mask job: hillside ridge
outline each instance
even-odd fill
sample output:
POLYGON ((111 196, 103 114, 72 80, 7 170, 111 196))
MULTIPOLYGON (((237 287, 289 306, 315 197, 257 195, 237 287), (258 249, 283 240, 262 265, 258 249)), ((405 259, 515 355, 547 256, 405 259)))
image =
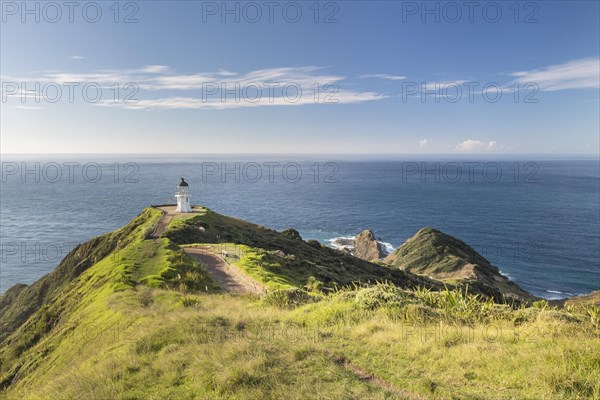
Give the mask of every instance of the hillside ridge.
POLYGON ((411 398, 466 398, 491 390, 503 390, 506 397, 569 398, 569 392, 582 399, 600 392, 592 376, 597 375, 593 362, 597 348, 598 310, 591 297, 560 310, 543 301, 516 304, 485 294, 490 289, 473 281, 448 283, 379 262, 369 262, 310 240, 306 241, 292 228, 279 232, 202 208, 191 214, 174 214, 167 225, 160 210, 149 207, 124 227, 79 245, 50 273, 31 285, 16 285, 0 297, 0 318, 4 335, 0 345, 0 398, 12 400, 27 398, 196 398, 237 399, 315 398, 326 394, 333 399, 360 398, 385 399, 402 394, 411 398), (254 282, 262 288, 258 291, 233 290, 236 284, 217 279, 207 258, 236 273, 243 282, 254 282), (483 336, 469 339, 454 335, 425 343, 424 332, 461 325, 483 336), (569 347, 577 346, 568 365, 579 365, 578 369, 558 372, 547 361, 569 347), (531 387, 523 388, 518 384, 529 371, 519 366, 542 365, 549 368, 537 371, 531 387), (521 330, 532 332, 554 330, 552 335, 541 335, 533 353, 521 330), (489 342, 490 326, 512 333, 498 342, 489 342), (445 361, 438 367, 428 361, 432 352, 445 361), (486 359, 474 366, 467 357, 470 353, 486 359), (501 376, 500 381, 475 379, 482 375, 501 376), (572 386, 551 384, 566 379, 574 382, 572 386), (28 304, 28 299, 40 299, 34 305, 28 304), (467 363, 472 371, 460 372, 467 363))
POLYGON ((462 282, 488 289, 488 292, 496 297, 501 296, 518 301, 535 301, 535 297, 501 274, 500 270, 470 246, 463 241, 433 228, 427 227, 421 229, 398 248, 384 259, 384 263, 391 265, 412 273, 423 275, 446 282, 462 282))

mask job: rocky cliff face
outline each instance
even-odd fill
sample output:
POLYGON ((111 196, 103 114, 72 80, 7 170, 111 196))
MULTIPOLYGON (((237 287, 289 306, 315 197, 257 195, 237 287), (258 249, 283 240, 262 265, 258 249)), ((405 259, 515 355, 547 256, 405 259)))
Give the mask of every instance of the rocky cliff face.
POLYGON ((488 291, 496 297, 503 296, 509 299, 522 300, 532 300, 533 296, 502 275, 499 270, 467 244, 458 239, 432 228, 423 228, 391 254, 385 258, 384 262, 406 271, 426 276, 443 281, 468 283, 477 287, 484 292, 488 291))
POLYGON ((354 248, 353 255, 364 260, 369 261, 376 261, 382 259, 386 254, 381 244, 377 242, 376 238, 371 230, 366 230, 357 235, 354 241, 354 248))

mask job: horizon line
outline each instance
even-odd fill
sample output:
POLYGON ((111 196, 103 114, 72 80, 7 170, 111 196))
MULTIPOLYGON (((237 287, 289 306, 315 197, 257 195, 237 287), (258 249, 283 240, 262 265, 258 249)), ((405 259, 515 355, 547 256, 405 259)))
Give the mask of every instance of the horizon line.
POLYGON ((500 156, 523 155, 548 156, 596 156, 600 157, 600 153, 519 153, 427 153, 371 153, 349 152, 321 152, 317 153, 295 152, 209 152, 205 153, 163 152, 64 152, 0 152, 0 156, 9 155, 341 155, 382 156, 399 156, 410 155, 418 156, 433 155, 456 156, 500 156))

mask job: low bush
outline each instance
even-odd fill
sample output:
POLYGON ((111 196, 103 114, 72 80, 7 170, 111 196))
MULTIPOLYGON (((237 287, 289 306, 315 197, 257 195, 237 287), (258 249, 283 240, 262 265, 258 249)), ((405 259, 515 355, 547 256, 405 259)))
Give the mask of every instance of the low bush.
POLYGON ((283 308, 294 308, 306 304, 318 302, 320 298, 300 289, 292 288, 290 289, 284 289, 271 291, 263 298, 263 302, 270 305, 274 305, 283 308))
POLYGON ((399 306, 407 303, 407 299, 402 290, 391 284, 379 284, 374 286, 361 289, 356 292, 355 297, 355 301, 360 307, 372 310, 380 307, 399 306))

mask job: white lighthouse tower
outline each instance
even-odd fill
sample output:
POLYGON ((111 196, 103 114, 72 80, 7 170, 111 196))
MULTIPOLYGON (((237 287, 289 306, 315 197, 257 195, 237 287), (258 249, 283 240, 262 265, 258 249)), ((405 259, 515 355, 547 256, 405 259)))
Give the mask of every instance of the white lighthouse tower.
POLYGON ((183 176, 178 185, 178 190, 175 195, 177 201, 177 205, 176 212, 189 213, 193 211, 190 205, 190 196, 188 192, 189 186, 187 182, 185 182, 183 176))

